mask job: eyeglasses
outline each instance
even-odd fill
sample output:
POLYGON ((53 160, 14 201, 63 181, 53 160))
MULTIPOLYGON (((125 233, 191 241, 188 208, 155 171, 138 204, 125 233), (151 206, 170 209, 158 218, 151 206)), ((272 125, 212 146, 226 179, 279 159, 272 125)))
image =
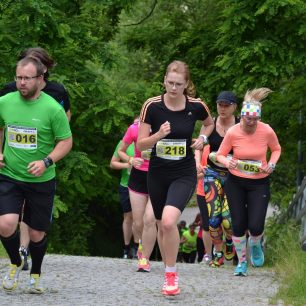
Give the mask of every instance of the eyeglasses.
POLYGON ((15 76, 15 81, 21 82, 22 80, 27 83, 28 82, 32 81, 31 80, 36 78, 40 76, 29 77, 27 76, 15 76))
POLYGON ((166 80, 167 85, 168 85, 173 88, 173 87, 180 88, 181 88, 186 84, 182 83, 178 83, 166 80))

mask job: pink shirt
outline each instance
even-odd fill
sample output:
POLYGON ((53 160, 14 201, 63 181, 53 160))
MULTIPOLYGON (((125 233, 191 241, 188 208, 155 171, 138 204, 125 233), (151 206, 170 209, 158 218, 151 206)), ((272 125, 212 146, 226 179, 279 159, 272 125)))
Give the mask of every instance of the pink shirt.
MULTIPOLYGON (((142 158, 141 153, 142 152, 138 150, 136 145, 137 143, 138 133, 139 127, 139 123, 132 123, 134 124, 130 125, 125 134, 123 138, 123 141, 127 144, 129 145, 133 143, 135 144, 135 153, 134 157, 142 158)), ((148 171, 149 164, 149 160, 144 159, 144 160, 143 164, 139 167, 136 168, 139 170, 144 171, 148 171)))
MULTIPOLYGON (((276 135, 272 128, 269 125, 258 121, 256 130, 254 134, 246 134, 240 127, 240 122, 228 130, 221 144, 217 153, 217 159, 225 164, 226 159, 224 159, 231 150, 233 150, 233 158, 241 160, 250 160, 262 162, 262 168, 265 168, 267 164, 267 155, 268 147, 271 151, 271 154, 269 162, 276 164, 281 154, 281 148, 276 135)), ((260 179, 268 176, 269 174, 262 172, 251 174, 247 174, 235 169, 228 169, 232 174, 236 176, 254 179, 260 179)))

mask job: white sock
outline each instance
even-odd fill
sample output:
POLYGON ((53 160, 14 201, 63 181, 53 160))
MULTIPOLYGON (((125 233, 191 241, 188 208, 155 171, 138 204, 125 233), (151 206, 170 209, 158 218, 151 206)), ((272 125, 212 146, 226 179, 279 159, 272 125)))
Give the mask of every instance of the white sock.
POLYGON ((166 265, 165 272, 176 272, 177 270, 176 266, 171 267, 167 266, 166 265))

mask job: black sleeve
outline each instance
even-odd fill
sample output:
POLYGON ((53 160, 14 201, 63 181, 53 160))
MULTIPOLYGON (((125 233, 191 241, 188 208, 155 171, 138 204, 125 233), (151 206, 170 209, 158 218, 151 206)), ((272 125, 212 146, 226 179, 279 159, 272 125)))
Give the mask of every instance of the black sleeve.
POLYGON ((202 121, 206 119, 209 116, 210 112, 207 105, 202 101, 198 103, 197 102, 198 112, 198 117, 197 119, 202 121))
POLYGON ((68 93, 64 87, 63 88, 63 106, 65 110, 65 112, 68 112, 70 109, 70 102, 69 98, 68 93))
POLYGON ((9 93, 17 91, 16 83, 14 82, 10 82, 12 83, 9 83, 5 85, 4 86, 1 90, 0 88, 0 96, 3 96, 9 93))

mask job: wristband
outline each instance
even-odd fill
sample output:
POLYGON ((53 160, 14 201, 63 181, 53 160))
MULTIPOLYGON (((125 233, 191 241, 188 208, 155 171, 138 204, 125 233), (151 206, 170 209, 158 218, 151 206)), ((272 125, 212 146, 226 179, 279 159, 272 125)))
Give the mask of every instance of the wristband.
POLYGON ((202 134, 198 136, 202 138, 203 138, 203 142, 204 144, 208 144, 208 137, 206 135, 202 134))
POLYGON ((53 165, 53 161, 49 156, 45 158, 44 157, 43 161, 45 165, 46 169, 47 168, 53 165))
POLYGON ((276 164, 272 163, 268 163, 268 165, 271 169, 272 167, 272 170, 275 170, 276 166, 276 164))
POLYGON ((128 163, 132 166, 132 162, 134 158, 133 157, 129 157, 128 163))

